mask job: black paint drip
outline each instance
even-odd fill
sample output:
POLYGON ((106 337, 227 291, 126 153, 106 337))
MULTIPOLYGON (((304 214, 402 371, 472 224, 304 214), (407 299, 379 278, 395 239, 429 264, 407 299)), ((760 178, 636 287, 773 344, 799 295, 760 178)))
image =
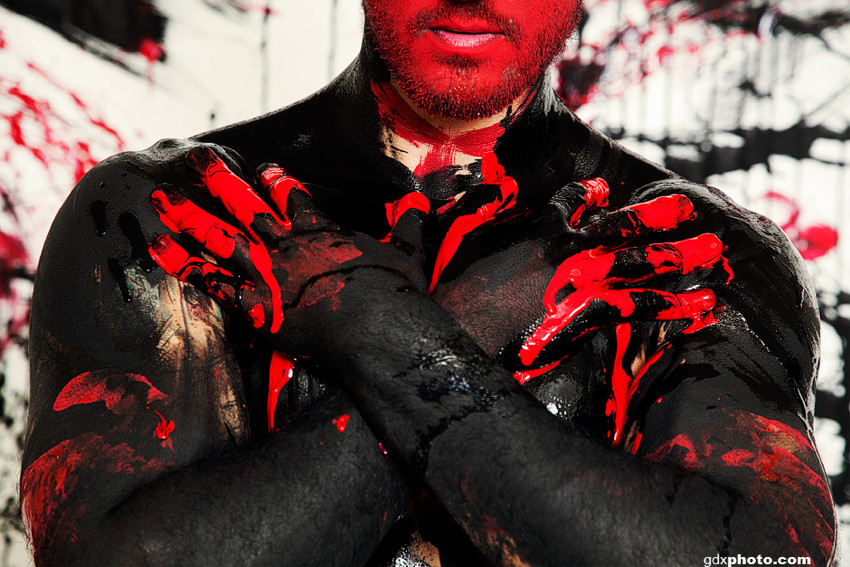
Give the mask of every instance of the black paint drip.
POLYGON ((135 216, 128 212, 124 212, 119 217, 118 224, 125 237, 130 241, 132 248, 132 256, 137 259, 140 267, 147 273, 157 268, 157 265, 149 254, 148 247, 148 242, 144 235, 139 222, 135 216))
POLYGON ((92 218, 95 228, 96 235, 99 237, 105 236, 106 232, 106 205, 104 201, 96 200, 91 203, 89 212, 92 218))

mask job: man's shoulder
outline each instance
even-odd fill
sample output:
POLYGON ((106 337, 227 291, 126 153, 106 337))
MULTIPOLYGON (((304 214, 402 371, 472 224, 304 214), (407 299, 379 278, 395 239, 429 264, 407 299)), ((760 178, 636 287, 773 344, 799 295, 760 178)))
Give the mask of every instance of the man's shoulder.
POLYGON ((769 219, 738 204, 718 189, 677 178, 651 183, 631 196, 634 202, 642 202, 659 197, 677 194, 685 195, 693 205, 695 219, 683 225, 684 233, 674 233, 677 238, 709 233, 716 235, 723 244, 723 258, 709 274, 697 273, 683 277, 683 284, 708 285, 715 292, 719 303, 727 311, 720 318, 730 330, 753 337, 766 349, 782 360, 783 367, 793 369, 793 373, 805 381, 811 378, 815 370, 812 362, 817 359, 819 327, 815 294, 805 265, 799 253, 781 229, 769 219))
MULTIPOLYGON (((155 346, 157 327, 170 308, 188 301, 186 293, 176 288, 164 272, 155 265, 148 251, 148 243, 168 230, 150 202, 151 192, 161 183, 170 183, 184 190, 195 190, 188 180, 188 169, 182 160, 193 142, 166 140, 142 151, 122 153, 105 160, 93 168, 80 180, 56 215, 44 245, 37 270, 31 322, 37 352, 43 345, 39 341, 49 334, 54 342, 74 351, 107 354, 110 359, 117 353, 137 352, 155 346), (145 345, 133 343, 143 336, 145 345)), ((198 296, 194 302, 208 304, 205 298, 198 296)))

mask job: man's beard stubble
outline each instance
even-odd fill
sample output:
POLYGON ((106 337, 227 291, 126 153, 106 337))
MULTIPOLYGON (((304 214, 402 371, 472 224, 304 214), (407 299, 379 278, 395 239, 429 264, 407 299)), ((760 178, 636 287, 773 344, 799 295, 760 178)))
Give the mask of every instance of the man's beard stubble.
MULTIPOLYGON (((381 13, 366 13, 366 31, 379 57, 387 67, 395 82, 417 107, 429 114, 445 118, 467 120, 492 116, 505 109, 533 86, 563 50, 567 39, 576 31, 581 18, 583 4, 579 1, 572 12, 560 20, 560 26, 551 26, 526 49, 526 57, 513 63, 502 72, 501 80, 489 85, 477 75, 478 63, 472 58, 460 56, 443 57, 442 61, 451 75, 449 88, 441 88, 423 78, 409 50, 407 40, 426 27, 428 23, 459 9, 450 7, 442 7, 420 16, 407 32, 405 38, 397 38, 381 13)), ((523 33, 512 26, 512 22, 488 12, 486 3, 480 2, 474 8, 460 8, 468 14, 483 17, 497 24, 504 30, 509 41, 515 42, 517 33, 523 33)))

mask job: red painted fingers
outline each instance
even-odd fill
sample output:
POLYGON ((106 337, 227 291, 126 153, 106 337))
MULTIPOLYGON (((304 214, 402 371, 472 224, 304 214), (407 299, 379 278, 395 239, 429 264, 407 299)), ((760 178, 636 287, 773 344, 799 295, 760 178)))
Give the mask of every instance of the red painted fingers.
POLYGON ((601 247, 580 252, 568 258, 560 264, 548 285, 544 297, 544 305, 548 312, 552 309, 556 295, 568 285, 573 289, 587 288, 592 286, 603 287, 622 282, 635 283, 643 281, 655 276, 673 273, 684 274, 711 267, 722 260, 723 245, 717 236, 708 233, 689 239, 672 242, 651 244, 646 246, 607 250, 601 247))
POLYGON ((608 239, 618 240, 634 238, 660 231, 665 231, 675 229, 682 223, 696 218, 693 204, 687 196, 678 194, 659 197, 646 202, 622 208, 595 220, 581 229, 582 233, 608 239))
POLYGON ((454 256, 464 238, 477 228, 495 219, 496 215, 515 206, 518 194, 518 186, 516 180, 505 174, 505 170, 498 162, 495 154, 489 153, 483 156, 481 166, 483 180, 485 184, 495 185, 499 186, 499 192, 493 200, 478 207, 475 212, 457 217, 450 226, 443 240, 437 253, 429 287, 429 293, 435 289, 442 273, 454 256))
POLYGON ((580 225, 581 219, 585 213, 608 205, 609 187, 601 177, 568 184, 558 191, 550 200, 550 204, 559 208, 567 217, 571 227, 576 228, 580 225))
POLYGON ((213 197, 219 200, 252 240, 258 241, 263 237, 280 238, 283 234, 283 222, 277 215, 253 190, 250 185, 230 170, 223 160, 207 147, 198 147, 190 151, 186 157, 186 162, 198 175, 201 181, 213 197))
POLYGON ((222 268, 207 260, 191 255, 169 235, 157 235, 149 245, 149 253, 158 265, 169 274, 204 291, 220 300, 226 305, 235 306, 242 288, 251 288, 251 284, 237 277, 227 270, 222 268))
POLYGON ((246 236, 236 228, 205 211, 179 193, 171 185, 161 185, 152 192, 150 199, 154 207, 160 214, 160 218, 165 225, 176 233, 183 233, 189 235, 215 256, 222 259, 232 259, 237 245, 236 238, 240 235, 244 241, 246 236))
POLYGON ((550 362, 547 357, 540 358, 545 349, 555 342, 572 341, 588 332, 622 322, 660 320, 658 321, 687 320, 692 321, 689 332, 713 322, 712 312, 715 307, 715 295, 711 290, 701 289, 680 293, 649 289, 604 289, 589 287, 574 292, 554 307, 520 347, 520 361, 524 366, 541 365, 550 362))
POLYGON ((310 194, 300 181, 289 175, 283 168, 276 164, 262 164, 257 171, 257 180, 259 184, 268 194, 271 200, 275 205, 282 218, 282 224, 286 230, 291 230, 292 217, 302 210, 308 208, 310 194))

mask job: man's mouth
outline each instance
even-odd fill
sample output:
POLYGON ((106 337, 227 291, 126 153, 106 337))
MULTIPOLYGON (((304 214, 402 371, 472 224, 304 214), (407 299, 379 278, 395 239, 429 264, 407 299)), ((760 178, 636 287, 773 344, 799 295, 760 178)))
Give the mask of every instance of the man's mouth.
POLYGON ((495 40, 506 36, 505 32, 495 23, 479 18, 467 18, 443 17, 431 22, 427 27, 427 31, 433 33, 436 38, 451 48, 467 49, 476 48, 495 40))
POLYGON ((448 29, 436 28, 431 28, 431 30, 440 40, 453 47, 460 48, 472 48, 481 46, 504 35, 498 32, 483 31, 481 32, 471 32, 448 29))

